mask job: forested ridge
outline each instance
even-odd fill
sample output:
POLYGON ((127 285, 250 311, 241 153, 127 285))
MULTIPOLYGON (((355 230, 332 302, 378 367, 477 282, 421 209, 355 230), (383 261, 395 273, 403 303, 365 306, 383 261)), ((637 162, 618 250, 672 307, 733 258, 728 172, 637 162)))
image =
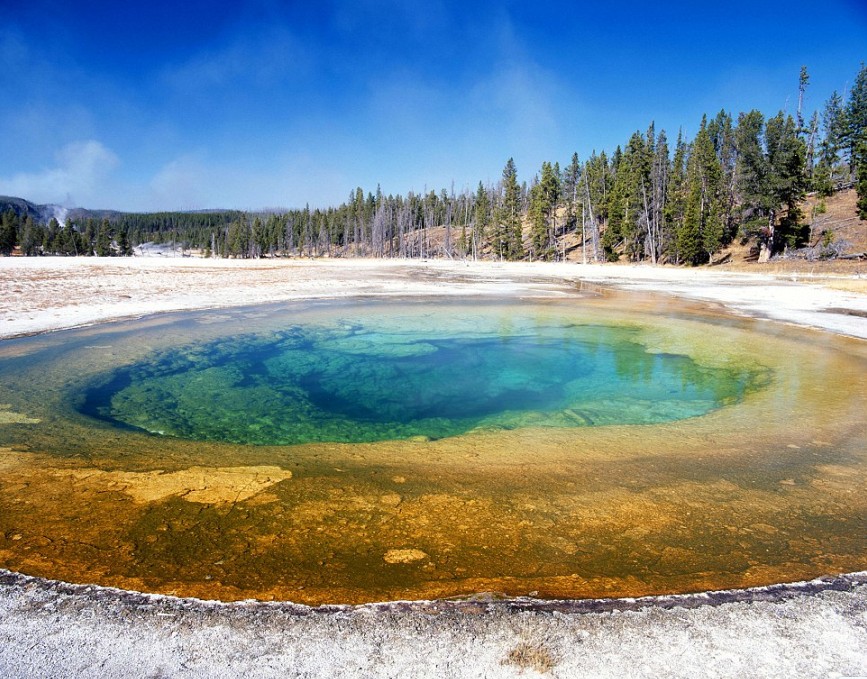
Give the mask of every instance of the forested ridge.
POLYGON ((702 265, 735 240, 756 242, 762 259, 806 246, 811 235, 803 200, 811 191, 821 198, 854 186, 858 196, 856 210, 861 220, 867 219, 867 67, 862 65, 847 96, 834 93, 820 110, 807 117, 802 107, 810 80, 806 67, 799 72, 797 109, 794 115, 783 111, 769 117, 755 110, 733 116, 724 110, 703 118, 693 140, 680 133, 672 140, 652 123, 610 152, 602 151, 582 160, 574 153, 565 167, 547 161, 530 180, 520 182, 515 162, 509 158, 497 184, 466 188, 393 195, 356 189, 337 207, 254 213, 235 211, 171 212, 142 214, 77 210, 45 220, 21 201, 0 201, 0 254, 126 256, 139 244, 168 244, 182 252, 194 250, 220 257, 304 256, 563 260, 579 248, 585 261, 641 261, 702 265))

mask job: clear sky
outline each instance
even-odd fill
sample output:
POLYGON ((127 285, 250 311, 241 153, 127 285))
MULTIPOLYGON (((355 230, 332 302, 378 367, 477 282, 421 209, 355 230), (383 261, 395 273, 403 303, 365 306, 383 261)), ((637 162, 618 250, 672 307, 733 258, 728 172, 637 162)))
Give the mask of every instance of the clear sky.
POLYGON ((496 182, 508 157, 515 158, 520 180, 531 179, 545 159, 566 164, 575 150, 584 159, 593 149, 610 151, 653 121, 674 139, 679 127, 693 137, 703 113, 796 110, 799 68, 805 64, 812 76, 805 109, 820 109, 833 90, 845 91, 867 56, 867 3, 863 0, 686 2, 507 2, 432 0, 221 1, 187 0, 136 2, 72 0, 0 0, 0 194, 77 206, 131 210, 329 206, 344 201, 355 186, 394 194, 496 182))

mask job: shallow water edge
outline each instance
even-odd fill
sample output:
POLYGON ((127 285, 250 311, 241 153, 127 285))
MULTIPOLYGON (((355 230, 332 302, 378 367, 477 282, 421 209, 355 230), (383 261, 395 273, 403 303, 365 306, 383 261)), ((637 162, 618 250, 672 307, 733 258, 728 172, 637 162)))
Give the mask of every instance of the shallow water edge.
POLYGON ((138 612, 207 610, 220 612, 229 617, 240 617, 249 623, 259 614, 278 613, 295 617, 338 614, 344 612, 370 612, 375 614, 416 613, 435 615, 446 613, 475 614, 502 612, 557 613, 574 615, 658 609, 662 610, 699 608, 744 603, 773 603, 826 592, 862 593, 867 604, 867 570, 804 581, 748 588, 655 596, 616 598, 548 600, 529 597, 507 597, 490 593, 481 593, 465 598, 425 600, 403 600, 354 604, 326 604, 313 606, 287 601, 227 601, 141 592, 91 584, 78 584, 27 575, 0 568, 0 587, 31 593, 37 592, 73 597, 82 605, 105 602, 134 609, 138 612))

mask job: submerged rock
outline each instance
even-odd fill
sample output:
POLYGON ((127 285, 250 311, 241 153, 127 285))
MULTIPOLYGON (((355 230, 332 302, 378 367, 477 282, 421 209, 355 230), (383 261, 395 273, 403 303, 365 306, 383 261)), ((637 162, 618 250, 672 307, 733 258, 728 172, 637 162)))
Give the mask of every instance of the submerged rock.
POLYGON ((411 563, 427 559, 429 555, 423 551, 414 548, 408 549, 395 549, 389 550, 384 554, 383 558, 386 563, 393 564, 402 564, 411 563))

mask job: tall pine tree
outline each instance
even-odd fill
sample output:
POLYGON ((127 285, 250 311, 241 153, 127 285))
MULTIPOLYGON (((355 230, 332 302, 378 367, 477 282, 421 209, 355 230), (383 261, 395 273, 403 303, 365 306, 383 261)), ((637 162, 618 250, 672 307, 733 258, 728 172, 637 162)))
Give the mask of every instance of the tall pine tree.
POLYGON ((693 143, 687 167, 686 201, 684 218, 681 228, 677 234, 678 251, 684 263, 697 264, 704 263, 719 249, 723 234, 722 194, 722 172, 707 125, 706 116, 702 121, 698 135, 693 143))
POLYGON ((867 130, 863 130, 859 143, 856 147, 856 157, 858 160, 856 174, 857 208, 860 219, 867 220, 867 130))
POLYGON ((766 246, 772 232, 776 217, 772 198, 769 187, 769 169, 764 150, 764 117, 757 109, 746 113, 740 113, 735 133, 736 157, 735 181, 740 211, 741 234, 746 237, 761 236, 766 246))
POLYGON ((842 174, 839 165, 839 156, 842 148, 845 122, 845 111, 842 99, 838 92, 834 91, 825 105, 821 118, 822 122, 823 138, 819 145, 819 158, 814 174, 814 185, 817 191, 824 196, 831 196, 842 174))
POLYGON ((687 184, 686 178, 688 151, 687 145, 683 138, 682 131, 679 131, 676 142, 674 156, 672 160, 668 185, 666 195, 666 202, 664 214, 664 240, 667 245, 666 252, 673 261, 681 264, 683 260, 678 249, 679 244, 677 235, 683 227, 685 215, 687 184))
POLYGON ((550 162, 543 162, 540 180, 531 188, 530 215, 532 227, 531 234, 531 244, 536 257, 542 259, 551 259, 556 256, 556 210, 557 202, 560 196, 560 185, 558 173, 550 162))
POLYGON ((571 231, 576 230, 578 226, 578 211, 579 199, 581 192, 581 166, 577 152, 572 155, 569 166, 564 170, 562 182, 562 191, 566 209, 565 221, 565 231, 571 231))
MULTIPOLYGON (((661 130, 655 142, 651 175, 651 185, 649 191, 643 189, 643 196, 648 223, 648 229, 645 247, 645 252, 653 264, 657 264, 668 246, 668 235, 665 227, 668 189, 670 179, 671 167, 667 138, 665 132, 661 130)), ((653 125, 647 134, 652 134, 653 125)))
POLYGON ((630 139, 624 152, 615 155, 616 165, 615 177, 610 202, 610 217, 608 225, 603 236, 603 245, 607 259, 614 261, 619 258, 618 250, 622 246, 631 261, 638 261, 644 253, 644 241, 647 229, 644 197, 650 184, 650 179, 653 151, 648 146, 640 132, 635 132, 630 139))
POLYGON ((806 146, 798 131, 796 124, 790 115, 785 115, 782 111, 776 116, 768 120, 766 125, 765 138, 767 151, 768 185, 774 212, 781 215, 771 243, 772 253, 788 247, 799 247, 804 244, 809 234, 809 228, 801 222, 802 216, 800 205, 805 196, 807 186, 806 165, 806 146))
POLYGON ((18 233, 19 221, 15 212, 11 210, 7 210, 0 217, 0 255, 9 255, 14 248, 18 238, 18 233))
POLYGON ((846 109, 844 142, 849 150, 850 166, 850 172, 854 175, 855 185, 858 197, 859 214, 864 215, 867 207, 867 66, 862 65, 850 94, 850 98, 846 109))
POLYGON ((482 246, 487 236, 491 218, 491 206, 487 191, 480 180, 475 198, 474 209, 474 215, 472 235, 472 255, 475 260, 481 254, 482 246))
POLYGON ((497 232, 495 236, 495 250, 500 259, 516 260, 522 258, 524 254, 522 239, 522 225, 521 220, 522 212, 521 189, 517 181, 517 171, 513 158, 509 158, 503 171, 502 180, 502 200, 499 212, 497 232))

